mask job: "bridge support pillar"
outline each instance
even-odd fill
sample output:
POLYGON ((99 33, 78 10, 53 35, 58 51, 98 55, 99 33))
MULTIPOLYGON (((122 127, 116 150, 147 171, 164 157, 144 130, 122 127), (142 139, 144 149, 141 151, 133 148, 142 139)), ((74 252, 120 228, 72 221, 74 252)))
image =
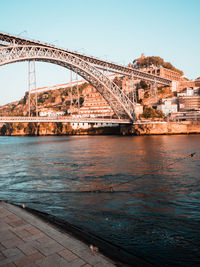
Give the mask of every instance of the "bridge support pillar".
POLYGON ((74 72, 70 71, 70 80, 71 86, 70 91, 71 89, 70 95, 71 93, 70 100, 70 111, 71 113, 73 109, 77 107, 78 111, 79 114, 80 108, 80 93, 78 81, 78 74, 76 73, 75 72, 76 76, 74 80, 73 77, 73 73, 74 72), (76 82, 75 86, 74 84, 73 86, 73 82, 76 82))
POLYGON ((152 104, 156 104, 158 100, 158 96, 157 83, 155 82, 151 83, 150 84, 150 103, 152 104))
POLYGON ((28 116, 30 117, 34 115, 36 115, 38 118, 38 103, 36 87, 36 77, 35 64, 35 60, 31 61, 28 61, 28 89, 29 93, 28 98, 28 116), (35 89, 35 93, 34 91, 35 89))

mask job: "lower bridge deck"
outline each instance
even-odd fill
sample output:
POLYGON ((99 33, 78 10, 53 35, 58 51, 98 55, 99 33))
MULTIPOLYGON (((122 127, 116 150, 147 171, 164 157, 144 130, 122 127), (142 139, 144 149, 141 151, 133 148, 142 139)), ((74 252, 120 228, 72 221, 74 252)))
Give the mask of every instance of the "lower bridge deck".
POLYGON ((25 123, 34 122, 38 123, 47 122, 53 122, 72 123, 96 123, 115 124, 129 124, 133 123, 129 120, 127 119, 122 119, 96 118, 84 118, 64 117, 0 117, 0 123, 25 123))

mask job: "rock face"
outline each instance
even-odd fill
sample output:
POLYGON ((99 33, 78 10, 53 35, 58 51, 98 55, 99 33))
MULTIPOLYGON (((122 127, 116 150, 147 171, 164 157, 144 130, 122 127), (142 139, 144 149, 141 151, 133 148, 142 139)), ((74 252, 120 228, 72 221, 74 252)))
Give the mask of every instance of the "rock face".
POLYGON ((0 135, 9 136, 37 136, 60 135, 133 135, 158 135, 181 134, 200 134, 200 121, 188 122, 155 122, 147 123, 116 127, 105 127, 99 128, 79 129, 75 130, 67 123, 11 123, 5 124, 0 127, 0 135))
MULTIPOLYGON (((71 99, 76 100, 77 96, 71 95, 71 87, 67 87, 65 88, 64 88, 42 92, 38 93, 38 109, 39 111, 43 109, 50 109, 56 111, 62 111, 60 110, 67 112, 70 107, 70 103, 71 99)), ((29 110, 29 105, 28 107, 29 99, 28 101, 29 96, 28 92, 26 92, 23 98, 18 101, 12 102, 0 107, 0 116, 28 116, 29 110)), ((83 101, 84 98, 87 94, 87 90, 83 90, 89 87, 90 89, 91 87, 88 83, 84 83, 78 86, 80 95, 80 101, 83 101)), ((74 86, 73 92, 77 90, 77 86, 74 86)), ((33 108, 32 112, 32 116, 35 112, 35 108, 31 107, 33 108)))
POLYGON ((88 129, 80 129, 74 130, 69 123, 62 123, 58 122, 60 123, 9 123, 5 124, 0 127, 0 135, 5 136, 38 136, 59 135, 105 135, 103 134, 109 135, 120 134, 120 127, 108 127, 94 128, 92 127, 88 129))
POLYGON ((137 124, 127 127, 123 126, 122 128, 121 126, 121 134, 124 135, 161 135, 166 134, 164 135, 175 134, 200 134, 200 122, 198 121, 191 121, 189 122, 155 122, 143 124, 137 124))

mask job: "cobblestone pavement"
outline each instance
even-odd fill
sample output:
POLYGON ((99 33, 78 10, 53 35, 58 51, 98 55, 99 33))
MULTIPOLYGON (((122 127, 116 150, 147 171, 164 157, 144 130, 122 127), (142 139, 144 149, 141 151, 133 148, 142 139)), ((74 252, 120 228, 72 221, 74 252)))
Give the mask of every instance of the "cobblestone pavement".
POLYGON ((34 215, 16 206, 0 201, 0 266, 26 266, 33 267, 31 266, 52 267, 62 266, 71 267, 88 267, 92 266, 97 267, 104 267, 116 266, 111 260, 99 253, 93 253, 87 245, 67 234, 62 232, 55 227, 43 221, 34 215))

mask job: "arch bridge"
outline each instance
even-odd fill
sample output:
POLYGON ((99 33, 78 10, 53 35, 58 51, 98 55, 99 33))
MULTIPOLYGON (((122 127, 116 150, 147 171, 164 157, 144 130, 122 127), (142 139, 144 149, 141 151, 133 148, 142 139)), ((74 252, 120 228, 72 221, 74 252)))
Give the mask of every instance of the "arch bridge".
POLYGON ((154 75, 139 71, 135 69, 119 65, 92 57, 87 56, 79 53, 59 48, 49 44, 23 38, 4 33, 0 33, 0 66, 16 62, 29 61, 36 61, 47 62, 59 65, 75 72, 91 84, 103 97, 111 107, 119 119, 129 119, 131 122, 136 120, 134 104, 121 89, 101 71, 107 69, 109 72, 118 73, 141 79, 154 83, 170 86, 171 81, 154 75))

